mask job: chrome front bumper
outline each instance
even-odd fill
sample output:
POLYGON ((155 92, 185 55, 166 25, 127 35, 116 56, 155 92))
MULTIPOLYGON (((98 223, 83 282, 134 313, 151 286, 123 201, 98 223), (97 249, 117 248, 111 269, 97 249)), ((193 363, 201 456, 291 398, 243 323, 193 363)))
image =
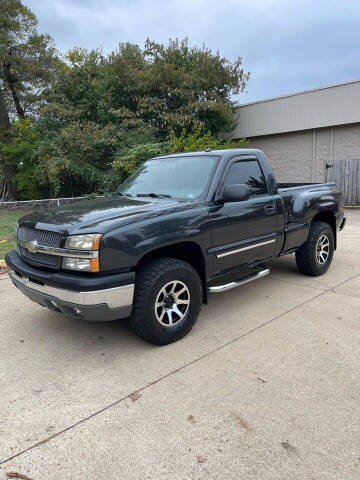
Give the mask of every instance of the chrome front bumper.
POLYGON ((54 287, 33 281, 27 277, 18 275, 15 271, 9 268, 8 272, 10 278, 16 287, 25 295, 32 300, 55 311, 61 312, 76 318, 82 318, 87 320, 102 321, 113 320, 121 318, 125 318, 131 315, 134 291, 134 284, 127 285, 103 290, 87 291, 75 291, 54 287))

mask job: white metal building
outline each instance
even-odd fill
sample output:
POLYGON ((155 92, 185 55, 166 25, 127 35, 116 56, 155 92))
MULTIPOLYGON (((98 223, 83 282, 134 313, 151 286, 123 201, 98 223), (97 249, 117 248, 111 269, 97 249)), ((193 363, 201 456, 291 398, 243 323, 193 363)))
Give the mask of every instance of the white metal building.
MULTIPOLYGON (((241 105, 238 109, 238 124, 231 137, 237 139, 247 137, 250 141, 249 146, 263 150, 269 157, 278 180, 282 182, 288 181, 309 182, 330 180, 329 173, 331 169, 327 170, 325 165, 337 165, 344 169, 346 161, 356 161, 351 168, 357 170, 351 173, 350 177, 359 177, 347 179, 352 183, 360 182, 360 148, 360 79, 352 81, 305 91, 241 105)), ((343 175, 350 175, 344 171, 343 175)))

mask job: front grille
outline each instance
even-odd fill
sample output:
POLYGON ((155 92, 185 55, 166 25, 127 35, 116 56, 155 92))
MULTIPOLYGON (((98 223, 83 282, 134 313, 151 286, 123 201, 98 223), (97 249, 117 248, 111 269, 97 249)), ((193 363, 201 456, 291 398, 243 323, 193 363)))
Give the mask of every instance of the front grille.
POLYGON ((17 234, 19 239, 27 242, 36 240, 39 245, 54 247, 59 247, 62 235, 59 233, 37 229, 33 229, 25 227, 19 227, 17 234))
POLYGON ((26 261, 26 259, 36 263, 39 264, 50 267, 55 268, 57 267, 57 264, 59 257, 52 255, 35 252, 34 253, 30 252, 26 249, 20 246, 19 245, 19 250, 18 250, 21 257, 26 261))
MULTIPOLYGON (((20 240, 27 242, 35 241, 36 240, 39 245, 58 248, 60 244, 62 236, 60 233, 43 230, 29 228, 27 227, 18 227, 17 236, 20 240)), ((23 260, 25 261, 31 262, 51 268, 58 268, 59 264, 59 257, 54 255, 35 252, 31 252, 25 248, 19 246, 18 251, 23 260)))

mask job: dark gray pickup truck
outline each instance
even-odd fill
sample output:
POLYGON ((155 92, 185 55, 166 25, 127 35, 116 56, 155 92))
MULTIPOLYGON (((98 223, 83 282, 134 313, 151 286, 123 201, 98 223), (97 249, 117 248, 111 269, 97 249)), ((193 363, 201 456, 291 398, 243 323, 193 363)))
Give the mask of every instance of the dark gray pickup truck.
POLYGON ((301 272, 308 275, 323 275, 330 266, 336 246, 337 232, 345 226, 342 194, 335 184, 277 184, 269 162, 262 151, 251 149, 234 149, 169 155, 148 160, 120 186, 113 196, 84 202, 76 206, 68 206, 22 217, 16 229, 17 250, 7 253, 6 260, 11 280, 30 299, 57 312, 61 312, 74 318, 100 321, 130 317, 130 324, 135 333, 147 341, 156 344, 167 344, 181 338, 190 331, 209 292, 223 292, 269 274, 269 265, 279 256, 295 252, 297 265, 301 272))

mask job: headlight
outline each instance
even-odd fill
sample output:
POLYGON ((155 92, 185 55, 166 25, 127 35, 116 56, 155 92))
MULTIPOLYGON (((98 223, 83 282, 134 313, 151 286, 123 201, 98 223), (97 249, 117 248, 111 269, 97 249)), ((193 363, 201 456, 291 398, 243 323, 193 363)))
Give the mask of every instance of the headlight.
POLYGON ((100 234, 88 234, 84 235, 78 235, 70 236, 66 239, 65 248, 73 250, 88 251, 92 256, 92 258, 83 258, 63 257, 62 266, 64 269, 88 272, 99 272, 100 270, 98 251, 102 235, 100 234))
POLYGON ((78 235, 70 236, 66 239, 65 248, 73 249, 86 250, 98 250, 100 242, 102 235, 98 234, 87 234, 85 235, 78 235))
POLYGON ((19 227, 19 223, 17 222, 15 227, 14 234, 14 238, 17 238, 17 234, 19 227))
POLYGON ((99 260, 97 259, 91 259, 73 258, 65 257, 63 260, 63 268, 73 270, 90 272, 93 271, 92 268, 92 261, 95 260, 99 260))

